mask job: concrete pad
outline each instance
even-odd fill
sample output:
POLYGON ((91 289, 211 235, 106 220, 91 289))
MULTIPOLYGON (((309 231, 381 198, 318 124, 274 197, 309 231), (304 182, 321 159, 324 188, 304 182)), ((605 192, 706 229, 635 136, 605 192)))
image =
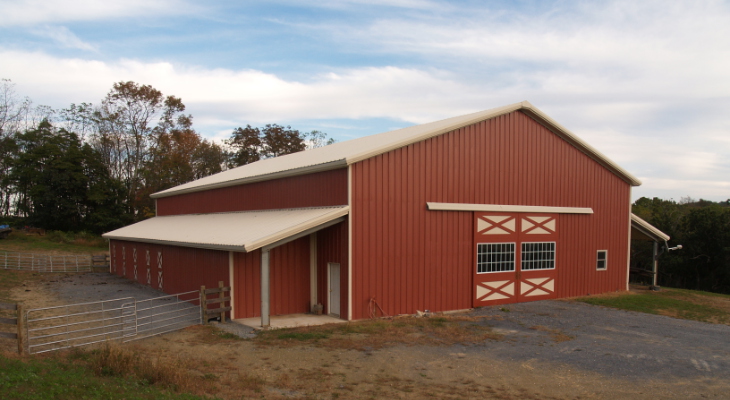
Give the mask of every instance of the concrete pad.
MULTIPOLYGON (((304 314, 289 314, 291 315, 270 316, 270 329, 288 328, 306 326, 313 326, 337 323, 346 323, 346 320, 324 315, 304 314)), ((236 319, 232 321, 232 322, 244 325, 258 330, 262 329, 260 317, 236 319)))

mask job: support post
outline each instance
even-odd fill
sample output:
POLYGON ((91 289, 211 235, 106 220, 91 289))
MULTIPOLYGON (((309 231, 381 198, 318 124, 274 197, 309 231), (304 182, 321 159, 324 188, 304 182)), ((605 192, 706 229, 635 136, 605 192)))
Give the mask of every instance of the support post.
POLYGON ((16 317, 17 315, 17 330, 18 352, 21 355, 26 355, 27 343, 27 331, 26 327, 27 323, 27 317, 25 311, 25 307, 21 304, 17 304, 16 317))
MULTIPOLYGON (((225 308, 225 302, 222 300, 225 296, 223 289, 224 287, 224 283, 223 281, 219 281, 219 285, 218 286, 220 290, 219 296, 220 302, 220 308, 223 309, 225 308)), ((225 311, 221 311, 220 314, 220 322, 224 324, 226 320, 225 315, 225 311)))
POLYGON ((658 242, 654 241, 653 246, 653 251, 652 274, 652 284, 650 288, 652 290, 658 291, 660 286, 657 286, 658 264, 658 259, 659 255, 658 248, 659 245, 658 242))
POLYGON ((317 233, 310 234, 310 304, 309 311, 314 313, 314 307, 317 303, 318 296, 317 279, 317 233))
POLYGON ((268 249, 262 249, 261 254, 261 324, 262 328, 266 328, 270 326, 270 266, 269 262, 270 258, 270 253, 268 249))
POLYGON ((201 323, 202 325, 206 325, 208 323, 207 318, 207 297, 205 291, 206 290, 205 286, 201 286, 200 292, 200 296, 201 318, 201 323))

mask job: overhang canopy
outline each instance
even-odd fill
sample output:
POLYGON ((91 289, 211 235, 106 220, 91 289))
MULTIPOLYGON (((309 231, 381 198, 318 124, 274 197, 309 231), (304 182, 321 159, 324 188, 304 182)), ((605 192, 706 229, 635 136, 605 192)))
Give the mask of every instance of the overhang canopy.
POLYGON ((340 222, 349 211, 349 206, 306 208, 277 210, 264 210, 222 213, 182 215, 156 217, 106 233, 102 236, 108 239, 124 240, 219 250, 248 252, 264 247, 280 244, 312 232, 340 222))
POLYGON ((632 213, 631 216, 631 240, 640 240, 660 242, 664 242, 669 241, 670 237, 658 229, 636 215, 632 213))

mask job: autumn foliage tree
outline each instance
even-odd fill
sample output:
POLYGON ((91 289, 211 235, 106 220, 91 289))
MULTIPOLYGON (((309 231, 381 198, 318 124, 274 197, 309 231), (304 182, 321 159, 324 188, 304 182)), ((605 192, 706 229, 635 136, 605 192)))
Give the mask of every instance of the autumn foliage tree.
POLYGON ((154 205, 150 194, 219 172, 224 169, 332 143, 322 131, 301 132, 288 126, 272 124, 259 128, 237 128, 223 145, 204 139, 193 127, 193 119, 180 98, 164 94, 151 86, 128 81, 115 83, 98 105, 90 103, 71 104, 68 108, 56 111, 46 106, 33 106, 29 99, 19 100, 11 83, 4 79, 0 87, 0 205, 0 216, 23 218, 30 224, 47 229, 106 231, 134 221, 154 216, 154 205))
POLYGON ((260 160, 298 152, 311 148, 319 147, 333 143, 334 139, 328 139, 325 133, 319 131, 301 132, 288 126, 282 126, 275 124, 268 124, 261 128, 253 127, 249 124, 244 128, 236 128, 226 143, 231 148, 231 152, 229 165, 232 167, 244 165, 260 160))

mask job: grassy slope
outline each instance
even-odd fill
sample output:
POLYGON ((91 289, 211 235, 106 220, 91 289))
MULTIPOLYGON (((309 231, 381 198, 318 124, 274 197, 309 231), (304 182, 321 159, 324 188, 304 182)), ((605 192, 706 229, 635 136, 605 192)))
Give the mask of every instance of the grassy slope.
POLYGON ((96 254, 108 252, 108 246, 105 240, 99 237, 81 234, 71 234, 51 232, 44 236, 34 235, 27 235, 21 232, 12 232, 7 239, 0 239, 0 251, 22 252, 33 253, 96 254))
POLYGON ((671 316, 672 317, 711 323, 730 324, 730 295, 726 295, 681 289, 663 288, 659 291, 639 290, 635 288, 631 292, 615 295, 595 296, 575 299, 590 304, 646 313, 671 316))

